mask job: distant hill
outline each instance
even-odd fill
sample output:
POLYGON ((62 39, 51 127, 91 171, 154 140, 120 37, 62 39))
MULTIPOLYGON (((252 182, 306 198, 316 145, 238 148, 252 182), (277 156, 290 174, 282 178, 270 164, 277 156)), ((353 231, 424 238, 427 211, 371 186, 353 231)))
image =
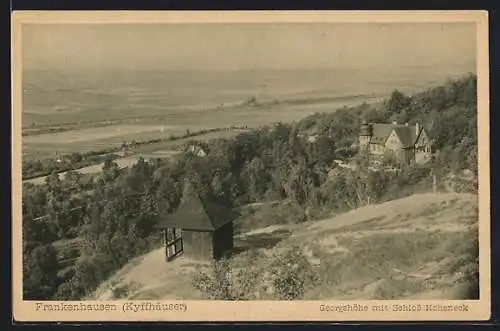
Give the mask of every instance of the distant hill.
POLYGON ((299 103, 309 103, 311 99, 338 98, 345 103, 355 103, 359 99, 352 96, 368 95, 388 95, 392 88, 396 86, 406 93, 413 93, 442 83, 448 78, 459 78, 475 67, 473 66, 440 65, 427 67, 403 67, 390 71, 385 68, 371 68, 340 70, 333 69, 323 70, 268 70, 225 72, 170 71, 146 72, 133 70, 119 72, 111 71, 85 72, 27 71, 23 72, 23 114, 37 114, 42 116, 23 119, 23 125, 28 126, 34 122, 38 125, 59 124, 76 121, 119 119, 135 116, 167 115, 179 110, 216 108, 220 105, 240 104, 253 95, 259 103, 299 99, 299 103))

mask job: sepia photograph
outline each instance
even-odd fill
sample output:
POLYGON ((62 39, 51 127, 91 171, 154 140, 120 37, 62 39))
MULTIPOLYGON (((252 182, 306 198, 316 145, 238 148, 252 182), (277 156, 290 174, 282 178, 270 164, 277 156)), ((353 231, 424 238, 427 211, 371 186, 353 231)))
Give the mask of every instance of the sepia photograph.
POLYGON ((487 18, 485 12, 398 14, 243 13, 144 13, 20 13, 13 22, 13 203, 14 309, 39 320, 67 315, 78 320, 114 315, 127 318, 203 319, 210 309, 209 319, 244 319, 251 315, 234 304, 254 304, 255 314, 268 319, 346 319, 381 318, 409 319, 418 316, 489 317, 489 154, 487 18))

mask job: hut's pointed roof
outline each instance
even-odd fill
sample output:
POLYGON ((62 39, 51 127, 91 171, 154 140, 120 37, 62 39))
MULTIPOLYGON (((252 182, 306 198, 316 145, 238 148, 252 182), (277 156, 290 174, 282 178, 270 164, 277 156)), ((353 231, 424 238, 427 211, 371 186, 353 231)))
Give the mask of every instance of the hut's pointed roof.
POLYGON ((166 215, 157 223, 156 227, 159 228, 172 228, 170 227, 180 228, 188 230, 213 231, 219 228, 225 224, 232 221, 239 215, 231 209, 222 205, 211 199, 203 198, 197 195, 194 195, 184 202, 174 213, 166 215))

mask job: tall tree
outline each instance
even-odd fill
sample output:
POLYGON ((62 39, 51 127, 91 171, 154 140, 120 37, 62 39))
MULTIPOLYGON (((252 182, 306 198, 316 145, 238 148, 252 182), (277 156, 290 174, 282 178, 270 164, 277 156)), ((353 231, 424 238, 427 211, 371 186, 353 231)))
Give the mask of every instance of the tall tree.
POLYGON ((117 163, 110 158, 107 158, 104 163, 103 166, 103 178, 105 182, 111 182, 115 180, 118 177, 119 173, 119 167, 117 163))
POLYGON ((49 244, 50 245, 41 245, 35 248, 30 252, 27 253, 23 260, 23 296, 25 300, 44 300, 51 299, 56 292, 59 284, 59 280, 57 275, 58 265, 56 252, 53 246, 49 244))
POLYGON ((390 98, 387 103, 386 108, 388 113, 392 115, 393 114, 397 114, 401 113, 402 110, 410 106, 411 100, 411 99, 404 94, 398 90, 394 90, 392 93, 390 98))
POLYGON ((267 180, 266 167, 264 163, 261 158, 256 157, 246 164, 243 171, 242 176, 246 182, 247 187, 248 191, 248 196, 250 201, 258 201, 262 196, 265 192, 267 188, 267 180))

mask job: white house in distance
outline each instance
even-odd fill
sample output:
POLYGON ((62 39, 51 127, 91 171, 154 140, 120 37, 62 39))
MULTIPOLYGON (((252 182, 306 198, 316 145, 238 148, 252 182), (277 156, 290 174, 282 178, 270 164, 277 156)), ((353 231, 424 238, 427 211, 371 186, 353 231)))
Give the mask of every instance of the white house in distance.
POLYGON ((395 122, 391 124, 383 123, 369 123, 363 122, 360 129, 359 140, 360 151, 368 153, 370 160, 374 163, 379 163, 387 154, 392 154, 399 163, 408 164, 413 162, 420 163, 424 163, 431 159, 432 153, 431 147, 432 141, 426 129, 418 123, 411 125, 407 123, 403 124, 399 124, 395 122))
POLYGON ((192 144, 187 147, 185 151, 187 153, 189 153, 199 157, 203 157, 207 155, 208 154, 203 148, 203 147, 196 144, 192 144))

